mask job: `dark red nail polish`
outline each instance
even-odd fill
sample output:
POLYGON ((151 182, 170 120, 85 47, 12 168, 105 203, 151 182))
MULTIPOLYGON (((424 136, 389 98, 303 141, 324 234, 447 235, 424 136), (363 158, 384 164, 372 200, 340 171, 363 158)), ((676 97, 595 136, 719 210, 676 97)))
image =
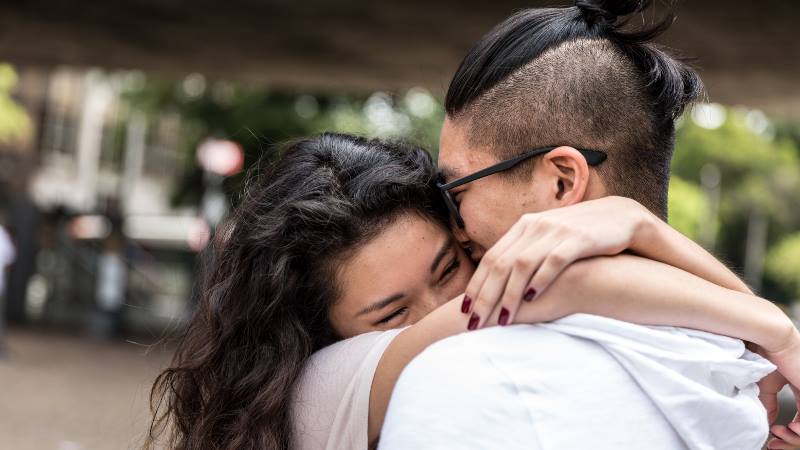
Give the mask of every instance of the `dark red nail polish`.
POLYGON ((474 313, 473 313, 470 318, 468 325, 468 330, 475 330, 477 327, 480 319, 478 315, 474 313))
POLYGON ((504 307, 502 307, 500 311, 498 321, 499 325, 504 326, 506 326, 508 323, 510 313, 508 309, 504 307))
POLYGON ((525 293, 523 297, 523 300, 527 301, 531 301, 536 295, 537 291, 534 288, 530 287, 525 293))
POLYGON ((467 313, 469 310, 472 300, 470 297, 465 295, 463 301, 462 300, 461 311, 463 313, 467 313))

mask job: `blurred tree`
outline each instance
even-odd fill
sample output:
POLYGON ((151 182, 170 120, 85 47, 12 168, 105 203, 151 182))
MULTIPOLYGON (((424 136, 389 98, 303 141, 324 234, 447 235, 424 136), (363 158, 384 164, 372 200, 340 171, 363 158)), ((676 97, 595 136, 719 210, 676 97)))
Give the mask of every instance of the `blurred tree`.
MULTIPOLYGON (((766 246, 773 249, 767 253, 766 270, 762 292, 767 297, 785 302, 794 296, 796 287, 783 275, 787 271, 800 270, 800 263, 789 259, 780 264, 775 262, 773 258, 784 257, 789 250, 774 250, 786 235, 800 229, 800 140, 794 138, 791 126, 783 124, 780 133, 773 123, 759 111, 725 108, 718 105, 701 105, 684 117, 678 132, 675 156, 673 160, 673 180, 678 179, 677 188, 671 189, 670 205, 684 210, 696 211, 698 221, 713 220, 719 236, 711 250, 739 268, 745 268, 748 245, 753 253, 758 246, 754 225, 763 222, 766 234, 766 246), (717 217, 703 218, 708 214, 701 209, 691 209, 682 204, 694 205, 698 202, 682 183, 691 183, 701 192, 709 192, 703 187, 703 170, 710 165, 718 168, 721 194, 717 217), (776 263, 783 266, 785 271, 776 271, 776 263)), ((688 220, 678 215, 671 217, 671 223, 692 237, 697 237, 683 228, 688 220)))
MULTIPOLYGON (((143 82, 134 83, 125 96, 131 107, 148 113, 151 117, 159 114, 177 113, 183 122, 178 146, 185 158, 187 177, 182 181, 173 198, 173 203, 194 203, 198 201, 199 190, 195 188, 202 183, 202 174, 195 162, 195 152, 199 143, 209 136, 235 140, 245 149, 245 167, 250 167, 261 157, 273 158, 280 144, 291 139, 331 131, 389 138, 407 139, 435 152, 438 146, 438 135, 444 115, 442 104, 422 88, 414 88, 404 93, 395 95, 379 92, 367 94, 313 93, 235 85, 216 81, 209 86, 201 75, 191 75, 180 83, 148 78, 143 82)), ((226 180, 226 191, 232 194, 239 192, 244 173, 226 180)))
POLYGON ((698 185, 684 180, 678 176, 673 176, 670 185, 668 211, 669 209, 669 221, 672 226, 694 240, 698 240, 700 228, 701 212, 708 208, 708 199, 704 196, 702 191, 698 185))
POLYGON ((11 95, 12 91, 16 85, 18 80, 17 74, 11 65, 7 64, 0 64, 0 142, 7 143, 26 138, 31 130, 31 121, 24 108, 15 102, 11 95))
POLYGON ((767 274, 789 287, 793 288, 791 292, 794 301, 800 300, 800 233, 795 233, 784 238, 769 251, 767 262, 767 274))

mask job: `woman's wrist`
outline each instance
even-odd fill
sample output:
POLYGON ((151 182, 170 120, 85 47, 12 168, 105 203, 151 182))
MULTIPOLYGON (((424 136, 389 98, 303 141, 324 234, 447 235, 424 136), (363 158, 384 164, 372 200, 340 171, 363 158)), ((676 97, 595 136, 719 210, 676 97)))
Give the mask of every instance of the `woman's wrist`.
POLYGON ((777 307, 773 305, 778 312, 776 314, 776 323, 770 333, 765 334, 765 341, 763 344, 756 342, 759 345, 769 354, 779 356, 788 353, 800 352, 800 333, 792 320, 777 307))
POLYGON ((634 209, 635 219, 635 227, 629 250, 639 255, 655 259, 653 254, 653 248, 663 248, 662 242, 665 240, 664 227, 669 228, 667 224, 662 221, 646 208, 637 202, 633 201, 636 206, 634 209))

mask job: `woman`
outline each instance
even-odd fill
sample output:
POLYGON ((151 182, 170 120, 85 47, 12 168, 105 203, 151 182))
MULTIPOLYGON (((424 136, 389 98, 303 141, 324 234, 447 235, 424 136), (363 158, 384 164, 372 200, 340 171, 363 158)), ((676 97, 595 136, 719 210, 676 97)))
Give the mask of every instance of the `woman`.
MULTIPOLYGON (((153 445, 161 432, 168 430, 170 447, 184 449, 368 448, 377 438, 394 381, 407 362, 432 342, 466 330, 468 317, 460 312, 463 291, 475 269, 447 231, 446 214, 435 187, 436 171, 428 154, 421 150, 343 135, 328 134, 294 143, 277 162, 252 179, 227 228, 216 235, 213 256, 195 314, 169 368, 157 378, 152 394, 155 415, 147 445, 153 445), (303 390, 312 389, 312 404, 293 402, 303 390), (309 385, 308 373, 320 374, 309 385)), ((770 303, 704 282, 703 296, 683 293, 676 304, 651 304, 641 298, 658 279, 652 261, 631 257, 622 263, 611 257, 588 262, 602 265, 625 264, 624 279, 585 277, 581 263, 572 266, 534 302, 521 306, 516 322, 527 323, 555 319, 579 310, 647 323, 698 326, 708 331, 735 335, 774 350, 796 349, 799 338, 787 318, 770 303), (577 286, 594 291, 594 302, 585 306, 575 294, 577 286), (739 302, 734 310, 719 306, 734 299, 739 302), (693 315, 679 314, 690 306, 693 315), (637 267, 648 267, 636 277, 637 267), (787 332, 776 337, 775 329, 787 332)), ((662 288, 667 292, 695 276, 670 268, 670 281, 662 288)), ((706 270, 733 287, 740 282, 720 264, 706 270)))

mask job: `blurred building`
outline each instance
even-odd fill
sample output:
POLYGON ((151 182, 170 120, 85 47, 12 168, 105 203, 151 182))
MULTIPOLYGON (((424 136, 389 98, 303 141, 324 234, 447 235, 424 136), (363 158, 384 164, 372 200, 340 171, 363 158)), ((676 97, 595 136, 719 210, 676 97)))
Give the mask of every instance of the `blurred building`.
POLYGON ((126 89, 142 80, 137 72, 113 72, 59 67, 51 69, 22 68, 15 99, 24 106, 33 120, 29 136, 1 149, 0 192, 6 193, 1 203, 21 256, 10 272, 6 309, 11 321, 38 321, 73 327, 86 327, 104 336, 125 329, 129 331, 156 330, 182 319, 188 305, 194 254, 190 247, 191 234, 197 227, 199 210, 193 207, 173 208, 169 201, 176 182, 183 176, 184 161, 174 142, 182 126, 178 115, 166 113, 149 116, 130 108, 123 98, 126 89))

